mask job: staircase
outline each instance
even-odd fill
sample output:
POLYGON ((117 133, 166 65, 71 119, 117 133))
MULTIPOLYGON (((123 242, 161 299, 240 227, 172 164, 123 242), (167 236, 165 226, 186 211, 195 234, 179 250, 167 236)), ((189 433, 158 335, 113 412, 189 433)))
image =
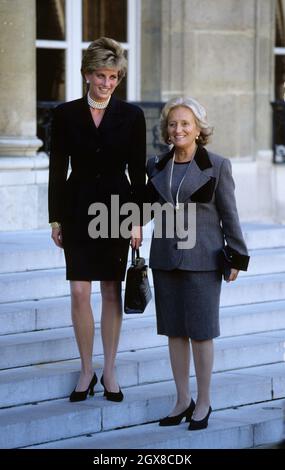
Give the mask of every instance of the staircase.
MULTIPOLYGON (((0 235, 0 448, 87 448, 91 449, 204 448, 251 448, 279 441, 283 435, 285 382, 285 225, 245 224, 243 230, 251 256, 249 273, 241 273, 237 281, 230 284, 223 283, 221 302, 221 337, 215 341, 215 362, 212 383, 212 413, 207 430, 188 432, 186 422, 174 428, 160 428, 156 421, 167 414, 171 408, 175 395, 167 349, 167 338, 156 334, 153 301, 143 315, 124 315, 117 364, 118 379, 126 397, 122 403, 107 402, 103 397, 101 384, 97 383, 95 396, 80 403, 71 403, 66 399, 75 386, 80 366, 70 318, 69 284, 65 279, 63 252, 52 244, 49 231, 7 232, 0 235)), ((94 354, 94 366, 100 378, 103 362, 99 325, 101 305, 98 282, 94 282, 92 297, 96 327, 94 354)), ((149 240, 145 240, 141 254, 148 258, 149 240)), ((195 380, 190 378, 192 391, 195 399, 195 380)))

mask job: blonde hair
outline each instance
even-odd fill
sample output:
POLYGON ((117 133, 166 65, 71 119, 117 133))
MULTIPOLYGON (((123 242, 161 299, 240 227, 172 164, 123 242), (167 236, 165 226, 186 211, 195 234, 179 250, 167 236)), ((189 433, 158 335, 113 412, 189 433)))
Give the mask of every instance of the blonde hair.
POLYGON ((125 56, 124 51, 120 44, 116 41, 110 38, 105 37, 101 37, 90 44, 85 52, 82 60, 81 69, 81 73, 84 79, 86 74, 91 73, 98 69, 103 68, 118 69, 118 82, 120 82, 126 74, 127 68, 127 60, 125 56))
POLYGON ((210 126, 207 121, 207 114, 205 109, 198 101, 193 98, 189 97, 178 97, 172 99, 167 102, 162 110, 160 120, 160 125, 161 135, 164 142, 168 144, 168 140, 169 138, 167 129, 168 125, 168 117, 171 110, 177 107, 182 106, 187 108, 191 110, 194 116, 195 120, 197 126, 201 129, 200 134, 196 141, 199 145, 206 145, 209 141, 210 136, 213 134, 213 127, 210 126))

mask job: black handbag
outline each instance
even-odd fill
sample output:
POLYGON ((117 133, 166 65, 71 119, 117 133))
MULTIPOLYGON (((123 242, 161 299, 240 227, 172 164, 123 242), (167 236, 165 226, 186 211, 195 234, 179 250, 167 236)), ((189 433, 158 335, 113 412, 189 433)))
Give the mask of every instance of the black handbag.
POLYGON ((219 256, 219 264, 220 270, 223 276, 225 281, 227 281, 229 278, 231 273, 232 265, 231 255, 230 255, 228 247, 226 246, 220 251, 219 256))
POLYGON ((145 263, 145 259, 139 256, 139 250, 137 250, 132 248, 132 259, 131 266, 128 268, 127 273, 125 289, 124 306, 124 312, 128 314, 135 313, 143 313, 147 305, 151 301, 152 295, 147 273, 148 266, 145 263))

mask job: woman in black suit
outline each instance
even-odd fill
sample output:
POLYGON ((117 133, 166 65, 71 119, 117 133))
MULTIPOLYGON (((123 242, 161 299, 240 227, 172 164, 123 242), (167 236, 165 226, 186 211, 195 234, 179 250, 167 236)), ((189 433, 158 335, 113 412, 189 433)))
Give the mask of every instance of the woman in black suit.
MULTIPOLYGON (((49 218, 52 228, 52 238, 57 246, 63 247, 66 261, 66 279, 70 280, 72 308, 72 319, 81 359, 81 373, 76 387, 70 396, 71 401, 85 400, 88 393, 92 394, 97 378, 93 370, 92 359, 94 332, 94 323, 90 300, 91 292, 91 281, 100 280, 102 300, 101 330, 104 353, 104 368, 101 382, 104 387, 104 396, 111 401, 120 401, 124 398, 115 376, 115 362, 122 319, 121 284, 125 274, 130 238, 124 238, 110 233, 110 221, 114 222, 111 211, 111 198, 119 197, 119 207, 126 202, 142 203, 145 183, 146 137, 144 114, 139 107, 114 98, 113 93, 126 73, 126 60, 122 47, 114 40, 107 38, 100 38, 91 43, 83 57, 81 72, 88 85, 88 93, 83 98, 62 104, 55 109, 52 130, 49 187, 49 218), (90 231, 92 216, 89 207, 94 203, 103 203, 108 212, 108 233, 97 237, 90 231), (71 172, 67 180, 69 162, 71 167, 71 172), (125 173, 128 168, 128 178, 125 173)), ((131 245, 136 248, 140 246, 142 238, 141 228, 137 226, 131 230, 131 245)))

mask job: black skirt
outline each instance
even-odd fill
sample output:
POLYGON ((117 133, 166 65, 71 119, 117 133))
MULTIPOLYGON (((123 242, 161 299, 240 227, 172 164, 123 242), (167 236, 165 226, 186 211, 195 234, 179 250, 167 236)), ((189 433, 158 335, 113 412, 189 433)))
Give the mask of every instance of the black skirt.
POLYGON ((82 227, 82 236, 79 236, 78 226, 76 223, 76 229, 71 221, 62 223, 62 229, 63 245, 66 263, 66 280, 91 281, 123 281, 125 277, 130 240, 122 238, 101 238, 91 239, 88 235, 85 224, 82 227))

